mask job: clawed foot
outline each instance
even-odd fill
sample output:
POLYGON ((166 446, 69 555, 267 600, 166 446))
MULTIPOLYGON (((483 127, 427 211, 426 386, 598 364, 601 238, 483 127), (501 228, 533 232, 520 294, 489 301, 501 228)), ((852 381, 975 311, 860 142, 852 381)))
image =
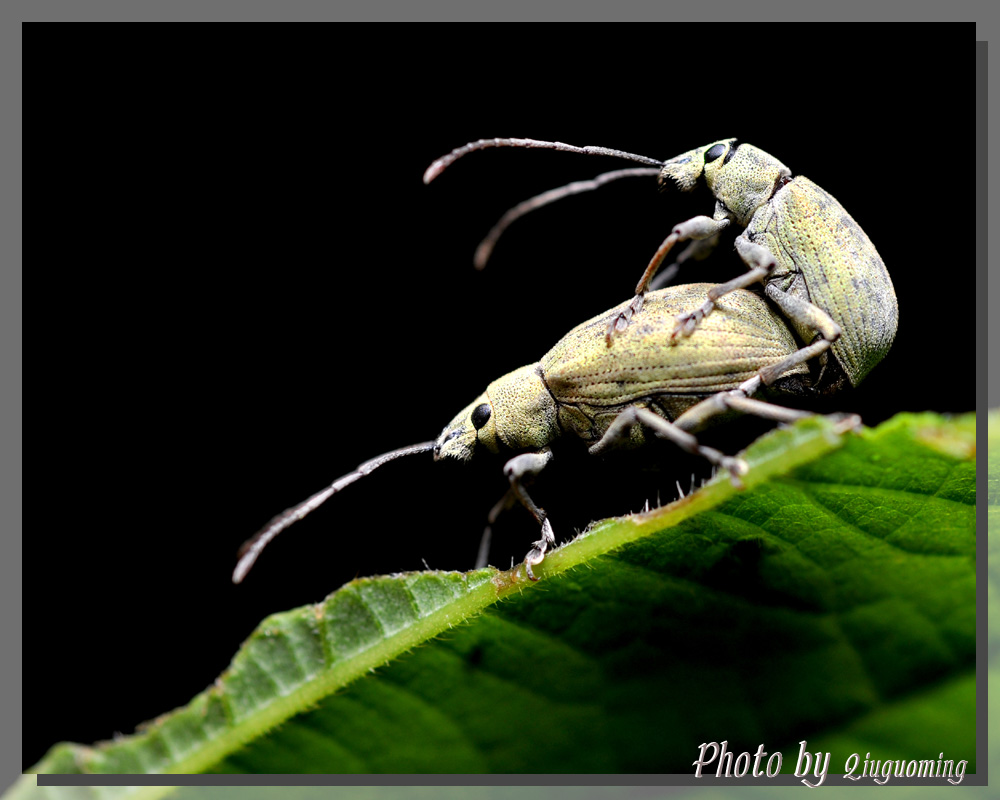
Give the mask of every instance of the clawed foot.
POLYGON ((728 471, 731 483, 734 487, 741 490, 745 488, 741 478, 744 475, 749 471, 749 467, 746 461, 740 458, 724 456, 721 461, 720 466, 728 471))
POLYGON ((863 426, 860 416, 852 413, 846 414, 837 414, 831 415, 835 422, 834 431, 838 434, 843 434, 849 432, 860 433, 863 426))
POLYGON ((540 579, 532 572, 532 566, 540 563, 543 561, 546 548, 544 540, 540 540, 534 543, 534 547, 526 556, 524 560, 526 572, 530 580, 535 581, 540 579))
POLYGON ((626 309, 617 315, 611 322, 608 327, 606 334, 606 342, 607 346, 611 346, 612 338, 614 334, 623 332, 628 326, 633 317, 641 310, 644 300, 644 293, 635 296, 626 309))
POLYGON ((524 561, 526 572, 530 580, 535 581, 540 579, 533 574, 532 566, 536 565, 542 562, 550 546, 554 545, 555 540, 551 525, 547 518, 542 523, 542 538, 533 543, 533 548, 526 556, 524 561))
POLYGON ((697 327, 706 316, 714 309, 715 303, 710 299, 705 302, 702 306, 692 312, 676 317, 676 323, 675 328, 671 335, 671 339, 674 340, 678 337, 685 338, 691 336, 697 327))
POLYGON ((700 445, 695 452, 704 457, 717 467, 727 470, 732 484, 738 489, 745 488, 741 479, 749 470, 749 466, 746 461, 738 457, 728 456, 713 448, 700 445))

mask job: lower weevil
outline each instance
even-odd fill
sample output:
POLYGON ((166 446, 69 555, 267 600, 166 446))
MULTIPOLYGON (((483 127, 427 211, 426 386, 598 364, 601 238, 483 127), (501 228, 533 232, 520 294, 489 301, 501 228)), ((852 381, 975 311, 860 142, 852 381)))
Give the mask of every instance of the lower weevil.
POLYGON ((533 569, 556 542, 548 516, 525 491, 524 479, 539 472, 553 460, 552 446, 561 438, 577 437, 596 455, 612 448, 641 446, 650 436, 664 439, 727 470, 736 484, 747 469, 745 462, 699 443, 694 434, 726 412, 751 414, 786 423, 810 414, 751 397, 758 393, 770 399, 807 392, 814 382, 791 331, 763 298, 741 288, 721 298, 714 313, 703 321, 697 336, 673 342, 674 318, 711 288, 707 283, 673 287, 648 293, 642 317, 618 333, 615 348, 605 347, 605 332, 629 305, 628 301, 574 328, 538 361, 495 380, 445 427, 437 440, 399 449, 372 459, 302 503, 277 516, 244 546, 232 580, 240 582, 268 542, 278 533, 325 501, 328 497, 390 460, 406 455, 432 451, 435 460, 450 458, 467 461, 483 453, 510 454, 503 470, 511 483, 507 494, 522 502, 540 524, 542 535, 525 558, 526 575, 535 581, 533 569), (761 377, 773 376, 768 387, 761 377))

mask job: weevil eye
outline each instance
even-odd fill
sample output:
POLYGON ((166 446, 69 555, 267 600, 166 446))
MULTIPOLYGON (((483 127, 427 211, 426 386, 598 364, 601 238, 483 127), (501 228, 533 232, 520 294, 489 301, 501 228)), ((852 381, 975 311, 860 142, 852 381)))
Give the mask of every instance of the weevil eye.
POLYGON ((713 146, 706 152, 704 158, 706 164, 718 159, 726 151, 726 146, 720 143, 713 146))
POLYGON ((476 407, 471 414, 471 422, 476 430, 482 429, 490 419, 492 411, 489 404, 483 403, 476 407))

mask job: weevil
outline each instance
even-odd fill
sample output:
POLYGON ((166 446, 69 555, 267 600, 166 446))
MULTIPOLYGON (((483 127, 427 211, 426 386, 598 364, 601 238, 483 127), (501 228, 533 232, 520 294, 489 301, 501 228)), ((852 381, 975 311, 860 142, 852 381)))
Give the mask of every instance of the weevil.
MULTIPOLYGON (((712 286, 694 307, 678 314, 672 338, 689 337, 724 295, 762 281, 766 295, 789 321, 805 345, 797 353, 802 361, 816 358, 823 371, 816 389, 827 392, 837 391, 845 382, 856 387, 874 366, 885 357, 894 339, 898 320, 898 306, 892 282, 883 261, 867 235, 834 197, 804 176, 796 176, 777 159, 758 148, 731 138, 717 141, 665 161, 611 149, 526 139, 488 139, 472 142, 435 161, 425 172, 424 183, 429 183, 456 159, 480 149, 503 146, 537 148, 617 157, 657 166, 613 171, 538 195, 508 211, 476 251, 476 265, 481 269, 505 227, 525 213, 566 196, 593 189, 623 177, 658 174, 661 187, 673 180, 682 191, 692 190, 702 178, 716 199, 713 216, 698 215, 676 225, 654 254, 638 282, 633 300, 608 325, 605 342, 609 345, 641 310, 648 292, 673 277, 682 263, 707 257, 717 244, 720 233, 732 225, 744 229, 735 239, 735 248, 749 271, 725 283, 712 286), (678 243, 692 241, 662 274, 659 283, 653 280, 671 249, 678 243)), ((779 373, 766 369, 761 376, 765 386, 775 380, 779 373)))
POLYGON ((504 500, 519 501, 535 518, 542 532, 525 559, 526 574, 535 581, 533 569, 556 542, 548 516, 525 491, 525 477, 536 475, 553 460, 553 446, 561 439, 580 439, 593 456, 614 448, 640 446, 651 437, 664 439, 728 471, 736 484, 747 469, 745 461, 701 444, 694 434, 730 413, 750 414, 785 423, 811 414, 751 397, 759 392, 766 399, 808 393, 812 380, 808 367, 797 355, 799 347, 791 330, 761 296, 739 288, 720 298, 715 313, 703 320, 699 334, 676 343, 671 340, 675 317, 710 289, 709 283, 664 288, 648 293, 642 316, 618 334, 615 348, 605 347, 606 326, 629 307, 630 300, 575 327, 537 362, 515 370, 494 381, 446 425, 437 439, 386 453, 367 462, 308 499, 277 516, 244 545, 232 580, 241 581, 269 540, 337 492, 392 459, 432 451, 434 460, 455 459, 464 462, 488 453, 509 455, 503 470, 510 484, 504 500), (765 388, 761 375, 768 370, 779 376, 765 388))

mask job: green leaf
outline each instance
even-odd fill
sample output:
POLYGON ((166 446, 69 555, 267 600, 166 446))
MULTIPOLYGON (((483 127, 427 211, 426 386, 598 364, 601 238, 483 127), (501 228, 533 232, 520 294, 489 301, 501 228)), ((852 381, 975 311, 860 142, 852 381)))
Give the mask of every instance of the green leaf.
MULTIPOLYGON (((600 522, 546 558, 532 584, 519 567, 507 572, 417 573, 352 581, 321 603, 268 617, 237 653, 229 669, 193 702, 150 723, 133 736, 91 747, 61 743, 34 768, 37 772, 346 772, 691 773, 700 742, 727 740, 733 752, 780 749, 793 764, 802 738, 828 750, 881 749, 884 757, 936 757, 941 748, 975 766, 975 416, 901 415, 875 430, 839 437, 831 420, 815 417, 760 438, 745 454, 752 467, 740 492, 723 476, 691 495, 653 512, 600 522), (937 724, 947 731, 947 741, 933 737, 937 724)), ((157 796, 163 789, 135 789, 136 796, 157 796)))

